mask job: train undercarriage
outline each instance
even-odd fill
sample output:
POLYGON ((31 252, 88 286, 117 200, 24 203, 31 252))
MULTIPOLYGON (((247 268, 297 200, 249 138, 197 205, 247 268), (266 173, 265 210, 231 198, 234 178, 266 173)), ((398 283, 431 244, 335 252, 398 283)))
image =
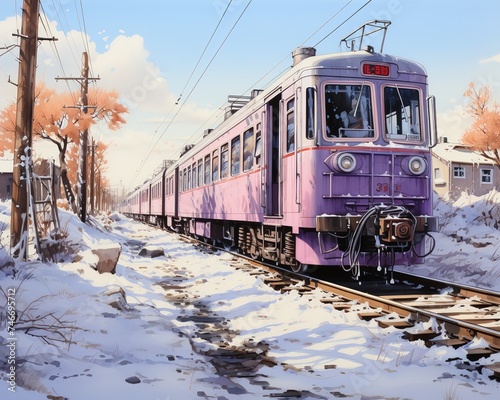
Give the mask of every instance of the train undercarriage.
POLYGON ((319 266, 340 266, 347 271, 351 271, 355 278, 359 280, 361 266, 375 267, 379 270, 392 270, 396 261, 400 262, 403 254, 410 254, 409 259, 421 259, 430 253, 434 246, 434 240, 428 232, 437 231, 437 218, 422 216, 416 217, 403 207, 393 206, 377 206, 362 215, 343 216, 333 215, 321 215, 316 218, 316 228, 300 228, 298 234, 294 233, 290 227, 241 221, 210 220, 206 219, 145 216, 131 216, 144 222, 197 238, 213 245, 230 249, 257 260, 261 259, 288 267, 295 272, 309 272, 319 266), (431 249, 426 254, 424 242, 426 237, 431 238, 431 249))
POLYGON ((300 229, 298 234, 293 233, 291 227, 236 221, 207 220, 191 218, 169 219, 162 221, 157 220, 156 224, 186 235, 190 235, 209 243, 239 252, 254 259, 261 259, 291 268, 295 272, 309 272, 319 266, 342 266, 346 271, 350 270, 355 278, 359 278, 361 266, 377 267, 377 269, 392 270, 398 254, 411 254, 412 259, 425 257, 434 248, 434 239, 427 233, 436 230, 438 220, 434 217, 415 217, 408 211, 399 207, 377 207, 360 216, 318 216, 315 229, 300 229), (426 253, 423 243, 426 237, 431 238, 431 250, 426 253))

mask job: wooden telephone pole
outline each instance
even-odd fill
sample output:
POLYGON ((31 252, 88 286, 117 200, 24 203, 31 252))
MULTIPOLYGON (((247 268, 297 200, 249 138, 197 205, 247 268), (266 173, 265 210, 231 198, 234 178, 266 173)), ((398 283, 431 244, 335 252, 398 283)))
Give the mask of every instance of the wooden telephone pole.
POLYGON ((13 256, 27 259, 28 221, 28 201, 26 167, 27 163, 31 162, 32 131, 34 108, 38 34, 39 0, 24 0, 22 12, 22 20, 20 52, 19 60, 16 120, 14 147, 13 176, 10 236, 11 252, 13 256))
MULTIPOLYGON (((88 141, 88 130, 87 128, 80 132, 79 141, 78 176, 79 183, 78 188, 78 199, 79 215, 82 222, 86 222, 87 206, 87 163, 88 141)), ((88 55, 85 51, 83 54, 83 64, 82 77, 83 77, 81 98, 82 96, 82 109, 83 113, 88 113, 88 92, 89 72, 88 55)))
MULTIPOLYGON (((80 130, 79 139, 78 177, 78 190, 77 199, 79 208, 78 213, 81 221, 85 223, 87 214, 87 162, 88 140, 88 129, 80 130)), ((82 77, 63 78, 59 77, 55 80, 75 80, 81 82, 81 104, 77 106, 73 106, 81 109, 83 113, 88 113, 88 108, 95 108, 95 106, 88 106, 88 85, 90 80, 95 81, 101 78, 89 78, 89 64, 87 52, 83 52, 83 58, 82 77)))

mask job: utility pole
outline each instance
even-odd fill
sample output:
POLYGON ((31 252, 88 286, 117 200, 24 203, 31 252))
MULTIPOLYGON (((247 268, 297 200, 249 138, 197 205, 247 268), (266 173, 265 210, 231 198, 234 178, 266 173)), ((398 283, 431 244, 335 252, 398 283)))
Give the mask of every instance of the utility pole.
POLYGON ((90 182, 90 199, 91 205, 90 203, 91 214, 94 214, 95 208, 95 196, 94 192, 95 182, 95 147, 96 147, 94 138, 93 140, 92 138, 91 153, 91 161, 90 182))
MULTIPOLYGON (((88 129, 86 128, 82 131, 80 131, 79 142, 78 174, 79 185, 78 188, 78 199, 79 215, 82 222, 86 222, 87 200, 87 163, 88 141, 88 129)), ((83 80, 81 92, 82 104, 82 112, 86 114, 88 111, 88 87, 89 75, 88 56, 87 52, 83 52, 83 67, 82 74, 83 80)))
POLYGON ((20 37, 21 41, 19 61, 15 135, 14 144, 13 176, 10 238, 11 252, 14 257, 27 259, 28 205, 26 165, 31 162, 32 131, 34 108, 38 34, 39 0, 24 0, 22 12, 22 24, 20 37))
MULTIPOLYGON (((88 129, 80 130, 79 137, 79 148, 78 171, 78 190, 77 199, 79 210, 79 217, 82 222, 86 222, 87 210, 87 162, 88 140, 88 129)), ((90 80, 95 81, 101 78, 89 78, 89 65, 87 52, 83 52, 83 60, 82 77, 74 78, 56 78, 56 80, 76 80, 81 82, 81 104, 75 107, 80 108, 83 113, 88 113, 88 108, 95 108, 95 106, 88 106, 88 85, 90 80)))

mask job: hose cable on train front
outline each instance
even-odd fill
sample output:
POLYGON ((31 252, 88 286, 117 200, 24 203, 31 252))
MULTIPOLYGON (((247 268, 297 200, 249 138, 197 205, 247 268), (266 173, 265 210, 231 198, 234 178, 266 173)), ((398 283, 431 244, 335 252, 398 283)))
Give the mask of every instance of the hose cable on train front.
POLYGON ((431 240, 431 245, 430 250, 426 253, 422 254, 422 255, 417 252, 415 246, 413 242, 412 244, 412 249, 415 255, 420 258, 424 258, 430 255, 433 251, 435 247, 436 243, 436 239, 431 235, 427 232, 425 232, 425 236, 428 236, 431 240))

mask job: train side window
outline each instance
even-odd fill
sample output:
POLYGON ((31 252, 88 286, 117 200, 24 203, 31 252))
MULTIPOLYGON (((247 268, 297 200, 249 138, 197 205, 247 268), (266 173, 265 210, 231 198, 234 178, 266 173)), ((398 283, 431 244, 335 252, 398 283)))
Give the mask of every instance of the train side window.
POLYGON ((314 118, 315 112, 315 88, 309 86, 306 90, 306 139, 314 139, 315 135, 315 122, 314 118))
POLYGON ((212 154, 212 182, 215 182, 219 180, 219 157, 218 150, 214 150, 212 154))
POLYGON ((190 165, 187 169, 187 187, 186 189, 188 190, 192 188, 192 168, 190 165))
POLYGON ((286 149, 287 153, 294 151, 295 147, 295 100, 293 99, 287 102, 287 144, 286 149))
POLYGON ((197 171, 196 162, 192 164, 192 183, 191 188, 193 188, 193 189, 197 187, 197 171))
POLYGON ((245 172, 250 170, 253 168, 254 154, 255 143, 254 138, 254 129, 250 128, 244 133, 243 154, 243 171, 245 172))
POLYGON ((241 140, 239 135, 231 140, 231 175, 234 176, 239 174, 240 172, 241 146, 241 140))
POLYGON ((255 154, 254 156, 256 165, 259 166, 261 165, 262 145, 261 135, 260 126, 260 122, 257 126, 257 130, 255 142, 255 154))
POLYGON ((204 182, 203 175, 203 161, 204 160, 200 159, 198 161, 198 176, 197 185, 198 187, 202 186, 204 182))
POLYGON ((187 168, 184 168, 183 173, 183 182, 182 186, 184 191, 186 191, 188 186, 188 182, 187 177, 188 176, 187 172, 187 168))
POLYGON ((211 162, 210 158, 210 154, 209 154, 205 156, 204 161, 204 184, 206 185, 210 183, 211 172, 210 170, 211 162))
POLYGON ((224 144, 221 148, 221 165, 220 178, 223 179, 227 178, 229 175, 229 148, 228 144, 224 144))

